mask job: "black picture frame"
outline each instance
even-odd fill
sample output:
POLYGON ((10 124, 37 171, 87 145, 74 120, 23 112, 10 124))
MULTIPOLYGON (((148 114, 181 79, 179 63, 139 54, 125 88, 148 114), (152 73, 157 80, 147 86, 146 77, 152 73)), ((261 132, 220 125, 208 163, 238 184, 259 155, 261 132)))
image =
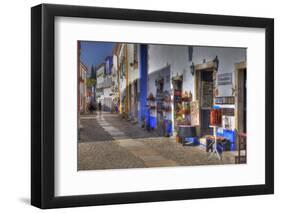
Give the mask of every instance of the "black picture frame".
POLYGON ((274 20, 269 18, 262 18, 216 15, 186 13, 155 11, 104 8, 100 7, 72 6, 47 4, 42 4, 31 8, 31 204, 43 209, 52 208, 114 204, 148 202, 176 200, 206 198, 213 198, 233 196, 244 196, 251 195, 270 194, 274 193, 274 20), (265 59, 265 83, 266 87, 265 108, 266 121, 265 128, 265 184, 257 185, 235 186, 216 187, 212 188, 184 189, 156 191, 121 193, 65 196, 57 197, 54 194, 55 185, 54 154, 55 113, 54 56, 54 21, 57 16, 69 17, 92 18, 154 22, 191 24, 246 27, 253 28, 261 28, 265 29, 266 38, 265 59))

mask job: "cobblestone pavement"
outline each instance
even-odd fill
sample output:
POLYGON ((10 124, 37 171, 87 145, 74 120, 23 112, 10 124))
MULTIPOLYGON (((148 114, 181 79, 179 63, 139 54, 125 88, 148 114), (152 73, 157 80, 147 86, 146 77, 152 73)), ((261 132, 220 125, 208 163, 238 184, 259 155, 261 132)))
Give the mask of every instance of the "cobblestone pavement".
POLYGON ((181 144, 175 143, 171 143, 169 139, 165 139, 165 138, 160 141, 156 138, 155 139, 151 139, 145 142, 146 144, 154 150, 160 153, 161 153, 161 155, 178 163, 178 165, 184 166, 199 165, 203 165, 226 164, 233 164, 235 163, 234 154, 229 152, 223 152, 222 156, 222 160, 219 160, 214 156, 210 158, 209 159, 210 153, 205 152, 205 148, 198 146, 182 146, 181 144))
POLYGON ((136 168, 141 168, 145 167, 144 162, 129 152, 124 148, 118 145, 111 141, 101 141, 103 142, 87 143, 83 143, 79 144, 79 151, 78 170, 86 170, 101 169, 136 168))
POLYGON ((129 168, 161 167, 166 166, 181 166, 202 165, 225 164, 234 164, 234 154, 229 152, 224 152, 221 161, 214 157, 209 159, 209 153, 199 146, 183 146, 180 144, 176 143, 174 137, 160 137, 156 131, 147 131, 141 128, 137 125, 123 119, 119 116, 115 114, 106 113, 80 116, 81 126, 83 127, 80 133, 80 141, 78 151, 78 170, 108 169, 129 168))
POLYGON ((99 124, 96 119, 94 119, 91 117, 86 117, 81 121, 83 129, 82 127, 80 131, 80 138, 79 142, 91 142, 96 141, 94 142, 103 141, 108 141, 113 140, 113 137, 100 125, 99 124))

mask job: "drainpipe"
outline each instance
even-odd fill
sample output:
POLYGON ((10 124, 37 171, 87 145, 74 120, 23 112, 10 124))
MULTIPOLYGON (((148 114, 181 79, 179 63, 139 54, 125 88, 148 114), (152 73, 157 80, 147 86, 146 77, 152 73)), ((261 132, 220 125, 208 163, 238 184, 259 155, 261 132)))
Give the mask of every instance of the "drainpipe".
POLYGON ((140 124, 145 121, 146 112, 147 92, 147 84, 148 66, 148 56, 147 58, 148 53, 148 49, 147 45, 140 45, 139 56, 139 74, 140 80, 139 87, 140 99, 139 97, 140 104, 140 108, 138 114, 138 119, 140 124))
POLYGON ((126 79, 126 93, 125 108, 125 113, 128 114, 128 108, 129 92, 128 85, 129 87, 128 82, 129 82, 128 75, 128 48, 126 43, 125 45, 125 59, 126 75, 125 73, 126 79))
POLYGON ((80 58, 81 46, 80 41, 77 41, 77 107, 78 113, 77 111, 78 120, 77 118, 78 132, 78 140, 80 140, 80 58))
POLYGON ((119 60, 119 56, 117 56, 117 76, 118 90, 118 94, 119 102, 118 111, 121 115, 122 104, 121 106, 122 102, 121 100, 120 85, 120 69, 119 60))
POLYGON ((78 99, 77 101, 77 106, 79 114, 80 112, 80 50, 81 44, 80 46, 80 41, 77 41, 77 53, 78 51, 77 58, 77 88, 78 94, 77 99, 78 99))

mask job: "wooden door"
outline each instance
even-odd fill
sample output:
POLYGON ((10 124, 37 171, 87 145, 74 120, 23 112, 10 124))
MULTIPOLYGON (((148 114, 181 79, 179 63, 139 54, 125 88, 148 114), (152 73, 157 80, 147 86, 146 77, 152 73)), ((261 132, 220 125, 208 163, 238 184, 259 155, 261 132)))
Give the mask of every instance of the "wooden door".
POLYGON ((213 105, 213 71, 206 70, 202 70, 200 73, 200 125, 200 130, 201 136, 206 135, 210 135, 212 134, 212 130, 210 127, 210 111, 213 105))
POLYGON ((247 87, 246 69, 242 69, 238 71, 237 88, 238 110, 238 131, 246 133, 246 129, 247 116, 246 112, 247 100, 247 91, 246 87, 247 87))

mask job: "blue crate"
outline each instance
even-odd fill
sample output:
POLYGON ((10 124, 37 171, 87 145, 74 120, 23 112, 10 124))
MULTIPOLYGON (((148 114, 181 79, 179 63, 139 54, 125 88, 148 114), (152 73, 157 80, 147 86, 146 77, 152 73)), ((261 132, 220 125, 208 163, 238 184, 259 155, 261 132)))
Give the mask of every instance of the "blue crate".
POLYGON ((236 143, 230 143, 230 151, 235 151, 236 149, 236 143))
POLYGON ((183 140, 187 143, 192 143, 194 145, 199 145, 200 143, 197 137, 187 137, 183 140))
POLYGON ((228 142, 223 145, 223 150, 226 151, 235 151, 236 149, 236 143, 232 143, 228 142))
POLYGON ((236 141, 236 135, 235 131, 230 130, 226 129, 223 129, 223 130, 222 134, 221 132, 217 130, 217 136, 220 136, 226 138, 228 140, 230 141, 228 142, 235 143, 236 141))
POLYGON ((145 115, 145 125, 148 130, 150 127, 150 111, 151 110, 147 109, 145 115))
POLYGON ((170 120, 166 119, 164 119, 165 129, 167 135, 170 136, 172 135, 172 122, 170 120))
POLYGON ((154 117, 150 116, 149 119, 150 119, 150 123, 148 124, 150 124, 150 128, 153 129, 156 127, 156 123, 157 123, 156 117, 154 117))

